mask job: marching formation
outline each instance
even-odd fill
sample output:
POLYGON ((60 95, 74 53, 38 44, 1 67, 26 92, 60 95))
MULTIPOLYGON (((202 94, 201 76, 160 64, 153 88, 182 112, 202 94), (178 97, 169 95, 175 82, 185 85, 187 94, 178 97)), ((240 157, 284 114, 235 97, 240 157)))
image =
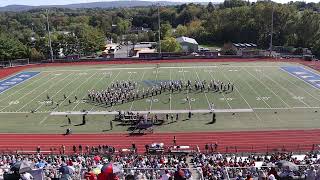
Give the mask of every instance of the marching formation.
POLYGON ((231 82, 225 83, 218 80, 210 80, 208 83, 206 80, 200 81, 195 80, 193 84, 191 80, 184 81, 182 80, 175 81, 171 80, 169 81, 161 81, 155 85, 151 87, 146 88, 142 88, 141 90, 137 89, 137 82, 133 81, 119 81, 112 83, 110 87, 108 87, 104 90, 100 91, 93 90, 89 90, 88 94, 88 98, 90 102, 96 102, 101 104, 105 104, 107 106, 113 106, 118 104, 122 104, 136 100, 142 99, 159 95, 164 92, 170 91, 171 93, 176 92, 180 92, 185 90, 189 92, 193 91, 195 92, 199 91, 203 92, 205 91, 210 92, 231 93, 234 89, 234 84, 230 83, 231 82))

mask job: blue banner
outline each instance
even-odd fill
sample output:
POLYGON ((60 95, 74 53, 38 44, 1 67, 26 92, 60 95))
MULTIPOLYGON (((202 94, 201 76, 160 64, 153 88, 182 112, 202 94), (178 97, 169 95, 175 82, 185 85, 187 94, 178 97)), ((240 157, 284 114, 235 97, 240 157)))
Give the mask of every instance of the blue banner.
POLYGON ((316 88, 320 89, 320 75, 309 70, 303 67, 297 66, 283 66, 285 67, 281 67, 281 69, 300 79, 308 83, 316 88))
POLYGON ((41 72, 22 72, 20 73, 8 78, 1 81, 0 82, 0 94, 13 87, 33 77, 40 73, 41 72))

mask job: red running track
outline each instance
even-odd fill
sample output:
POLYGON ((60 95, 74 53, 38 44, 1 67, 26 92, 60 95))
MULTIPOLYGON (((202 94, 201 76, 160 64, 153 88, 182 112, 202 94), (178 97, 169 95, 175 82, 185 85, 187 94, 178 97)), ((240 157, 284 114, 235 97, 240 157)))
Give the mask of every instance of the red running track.
POLYGON ((39 67, 62 66, 75 66, 84 65, 88 66, 88 65, 111 64, 147 64, 170 63, 190 63, 199 62, 197 63, 206 62, 264 62, 262 61, 269 62, 294 62, 302 64, 310 67, 316 70, 320 71, 320 63, 315 63, 310 61, 306 61, 301 59, 284 59, 260 58, 238 59, 236 58, 223 58, 219 59, 184 59, 162 60, 121 60, 95 61, 78 62, 64 63, 53 63, 37 64, 33 64, 25 66, 20 66, 0 69, 0 79, 11 75, 18 72, 22 71, 26 69, 39 67))
POLYGON ((35 151, 36 146, 40 146, 42 150, 48 150, 52 147, 60 148, 64 144, 69 152, 72 146, 82 144, 83 146, 90 145, 88 146, 109 145, 113 146, 117 149, 130 147, 132 143, 135 143, 140 153, 144 152, 144 145, 156 142, 161 142, 168 146, 173 145, 173 137, 176 135, 177 145, 183 145, 198 146, 203 151, 206 143, 212 144, 216 142, 218 143, 218 150, 221 152, 234 152, 236 151, 234 147, 237 147, 237 152, 264 152, 276 149, 278 150, 284 148, 289 151, 311 151, 313 147, 313 144, 318 144, 320 141, 320 132, 319 128, 314 130, 288 130, 266 131, 254 131, 232 132, 199 132, 177 133, 157 133, 138 136, 130 136, 127 134, 122 133, 102 134, 74 134, 66 136, 57 134, 0 134, 0 150, 14 150, 35 151))

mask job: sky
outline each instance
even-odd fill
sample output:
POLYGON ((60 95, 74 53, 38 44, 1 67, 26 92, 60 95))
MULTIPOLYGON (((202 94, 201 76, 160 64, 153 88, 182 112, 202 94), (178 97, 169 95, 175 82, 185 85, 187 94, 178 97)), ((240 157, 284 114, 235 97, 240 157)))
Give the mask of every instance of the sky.
MULTIPOLYGON (((0 0, 0 7, 14 4, 21 5, 30 5, 34 6, 45 5, 61 5, 78 3, 97 2, 104 1, 102 0, 0 0)), ((189 2, 210 2, 208 1, 215 2, 220 2, 224 0, 186 0, 189 2)), ((286 3, 292 0, 273 0, 280 3, 286 3)), ((319 2, 320 0, 301 0, 299 1, 312 2, 319 2)), ((182 2, 185 0, 175 0, 173 1, 182 2)), ((152 1, 157 1, 155 0, 149 0, 152 1)), ((255 0, 249 0, 252 1, 257 1, 255 0)), ((168 0, 168 1, 172 1, 172 0, 168 0)))

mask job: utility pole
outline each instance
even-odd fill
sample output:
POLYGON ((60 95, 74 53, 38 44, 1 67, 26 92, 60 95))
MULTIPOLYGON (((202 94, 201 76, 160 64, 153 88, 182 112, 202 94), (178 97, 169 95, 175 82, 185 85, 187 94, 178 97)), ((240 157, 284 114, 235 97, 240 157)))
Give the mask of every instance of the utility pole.
POLYGON ((160 27, 161 29, 160 20, 160 9, 159 11, 160 7, 160 5, 158 2, 157 6, 158 4, 158 33, 159 47, 159 57, 161 57, 161 30, 160 27))
POLYGON ((273 45, 273 33, 274 19, 274 5, 273 3, 272 12, 271 27, 270 42, 270 48, 269 46, 270 52, 270 56, 271 56, 273 45))
POLYGON ((51 35, 49 23, 49 13, 47 8, 46 10, 46 14, 47 14, 46 18, 47 22, 48 33, 49 43, 50 50, 51 62, 55 61, 53 59, 53 53, 52 46, 51 35))

